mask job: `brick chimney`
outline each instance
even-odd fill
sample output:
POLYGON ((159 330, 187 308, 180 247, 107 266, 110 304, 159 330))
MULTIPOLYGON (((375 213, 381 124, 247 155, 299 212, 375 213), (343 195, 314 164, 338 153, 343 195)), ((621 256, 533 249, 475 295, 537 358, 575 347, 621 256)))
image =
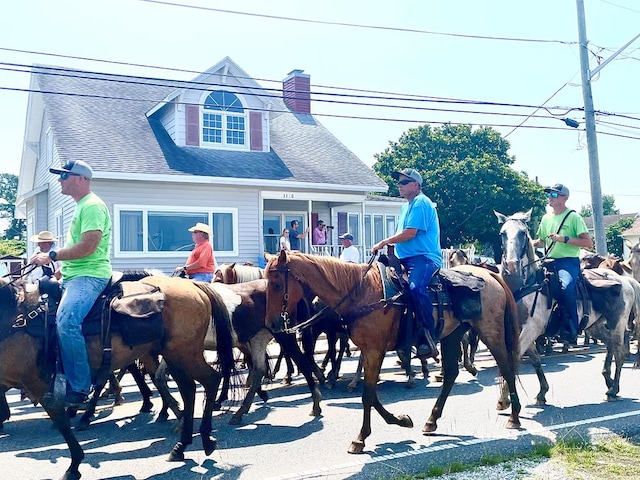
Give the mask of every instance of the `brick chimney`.
POLYGON ((288 108, 295 113, 310 113, 310 75, 304 74, 303 70, 298 69, 291 71, 283 81, 283 100, 288 108))

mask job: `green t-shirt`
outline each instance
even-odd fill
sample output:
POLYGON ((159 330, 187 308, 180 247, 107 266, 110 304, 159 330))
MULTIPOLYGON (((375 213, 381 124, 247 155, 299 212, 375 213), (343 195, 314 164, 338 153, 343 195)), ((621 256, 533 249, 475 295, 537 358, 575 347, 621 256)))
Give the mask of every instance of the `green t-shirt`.
POLYGON ((63 280, 68 280, 80 276, 87 276, 99 278, 111 278, 112 271, 109 254, 109 247, 111 236, 111 221, 107 206, 95 193, 89 193, 78 202, 70 227, 67 234, 65 247, 71 246, 80 242, 84 232, 98 230, 102 231, 102 237, 96 249, 92 254, 79 259, 62 261, 62 273, 63 280))
MULTIPOLYGON (((571 238, 577 238, 583 233, 589 233, 583 218, 583 217, 574 211, 570 213, 558 233, 558 229, 569 210, 565 209, 561 214, 547 213, 542 218, 537 234, 537 238, 545 240, 545 248, 548 249, 552 242, 548 235, 557 233, 562 236, 568 236, 571 238)), ((579 247, 560 242, 556 242, 548 253, 548 258, 554 258, 579 257, 579 247)))

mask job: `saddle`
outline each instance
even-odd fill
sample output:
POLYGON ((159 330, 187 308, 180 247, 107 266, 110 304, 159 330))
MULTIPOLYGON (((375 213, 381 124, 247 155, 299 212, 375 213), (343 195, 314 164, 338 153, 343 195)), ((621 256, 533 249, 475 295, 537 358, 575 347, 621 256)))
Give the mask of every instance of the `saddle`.
MULTIPOLYGON (((480 294, 485 285, 485 281, 469 272, 465 272, 453 270, 437 270, 433 275, 428 285, 428 291, 432 304, 438 311, 435 327, 437 337, 433 341, 438 341, 444 325, 444 310, 449 308, 458 319, 472 320, 478 318, 482 315, 482 308, 480 294)), ((402 316, 400 330, 403 334, 399 336, 398 344, 403 346, 410 342, 416 327, 408 280, 398 258, 393 255, 381 255, 379 265, 383 277, 385 301, 405 306, 405 314, 402 316)))

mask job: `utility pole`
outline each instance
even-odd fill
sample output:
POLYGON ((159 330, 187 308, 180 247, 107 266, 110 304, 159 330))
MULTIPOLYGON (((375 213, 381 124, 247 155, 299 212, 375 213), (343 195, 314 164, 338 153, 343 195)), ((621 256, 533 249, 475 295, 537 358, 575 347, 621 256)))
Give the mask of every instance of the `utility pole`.
POLYGON ((606 238, 603 217, 603 208, 601 188, 597 141, 594 109, 591 86, 591 74, 589 68, 589 59, 588 42, 586 36, 586 30, 584 6, 584 0, 577 0, 577 5, 582 86, 584 104, 585 122, 588 150, 592 208, 592 214, 595 239, 596 252, 601 255, 607 255, 606 238))

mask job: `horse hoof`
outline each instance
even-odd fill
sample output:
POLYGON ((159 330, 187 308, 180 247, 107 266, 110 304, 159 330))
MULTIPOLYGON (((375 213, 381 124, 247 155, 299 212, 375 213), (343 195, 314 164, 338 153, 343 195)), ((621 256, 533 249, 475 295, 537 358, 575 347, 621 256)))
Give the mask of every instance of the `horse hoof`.
POLYGON ((123 404, 124 402, 124 397, 121 395, 116 395, 114 399, 114 406, 118 406, 123 404))
POLYGON ((357 385, 353 385, 349 384, 346 388, 347 392, 351 393, 354 392, 357 387, 357 385))
POLYGON ((90 420, 89 419, 81 418, 79 422, 76 427, 76 430, 79 431, 85 431, 89 428, 90 424, 90 420))
POLYGON ((149 413, 152 411, 153 407, 153 403, 150 401, 144 401, 139 413, 149 413))
POLYGON ((435 381, 439 382, 443 382, 444 378, 443 375, 438 374, 436 375, 435 376, 435 381))
POLYGON ((222 404, 219 402, 217 401, 213 403, 213 411, 220 411, 222 407, 222 404))
POLYGON ((180 442, 178 442, 173 448, 169 455, 168 460, 170 462, 184 461, 184 454, 185 446, 180 442))
POLYGON ((396 417, 398 421, 398 425, 402 427, 409 428, 413 428, 414 425, 411 418, 407 415, 402 414, 396 417))
POLYGON ((365 444, 361 441, 352 441, 350 446, 348 450, 348 453, 353 454, 360 454, 363 452, 365 444))
POLYGON ((497 405, 496 406, 496 410, 501 411, 508 409, 510 405, 510 403, 502 401, 498 401, 497 405))
POLYGON ((315 417, 321 416, 321 414, 322 412, 320 407, 314 407, 309 415, 315 417))
POLYGON ((167 421, 169 416, 168 417, 168 412, 160 412, 157 417, 156 420, 156 422, 161 423, 163 423, 167 421))
POLYGON ((77 470, 73 471, 69 470, 67 470, 61 479, 62 480, 79 480, 81 477, 81 473, 77 470))
POLYGON ((216 448, 217 444, 217 443, 216 439, 209 437, 205 438, 207 440, 203 439, 203 443, 204 451, 207 456, 211 455, 216 448))
POLYGON ((506 425, 506 428, 509 429, 514 429, 519 430, 521 427, 521 425, 519 421, 515 421, 509 420, 506 425))
POLYGON ((437 430, 437 424, 428 422, 426 422, 422 430, 423 433, 426 434, 434 432, 437 430))
POLYGON ((413 389, 416 385, 416 383, 414 379, 412 378, 406 382, 405 387, 407 389, 413 389))
POLYGON ((257 392, 258 395, 261 400, 266 403, 269 399, 269 395, 266 391, 262 390, 257 392))
POLYGON ((546 406, 546 400, 542 399, 543 400, 537 399, 536 400, 534 403, 535 406, 546 406))
POLYGON ((617 395, 613 394, 607 394, 606 397, 606 401, 609 402, 615 402, 619 400, 619 398, 617 395))
POLYGON ((242 416, 238 416, 234 415, 230 418, 229 425, 240 425, 242 420, 242 416))

